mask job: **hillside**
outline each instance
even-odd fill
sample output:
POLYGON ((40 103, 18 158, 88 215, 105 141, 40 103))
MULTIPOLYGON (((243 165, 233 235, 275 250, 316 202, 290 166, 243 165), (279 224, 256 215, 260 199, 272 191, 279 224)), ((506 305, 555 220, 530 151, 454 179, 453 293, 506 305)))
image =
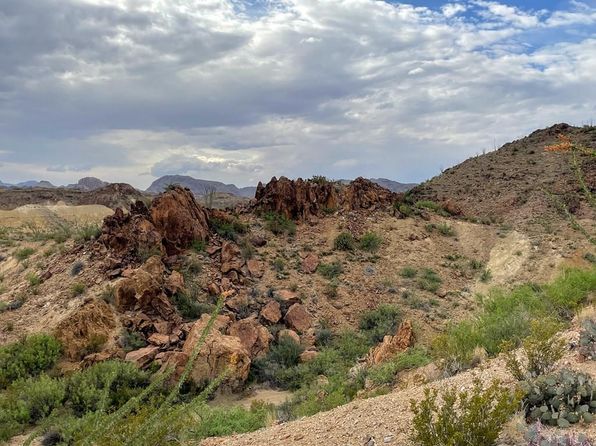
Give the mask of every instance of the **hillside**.
MULTIPOLYGON (((581 218, 593 218, 593 214, 582 203, 582 195, 575 174, 572 169, 569 154, 546 152, 544 147, 558 142, 558 134, 568 135, 573 141, 584 144, 592 148, 596 147, 596 127, 573 127, 566 124, 559 124, 533 132, 528 136, 504 145, 496 151, 473 157, 452 168, 447 169, 440 175, 414 188, 410 195, 416 200, 450 201, 462 209, 467 216, 509 223, 529 223, 547 215, 554 216, 555 210, 545 191, 552 193, 568 204, 569 208, 581 218)), ((592 190, 596 190, 596 159, 585 157, 580 160, 588 185, 592 190)))

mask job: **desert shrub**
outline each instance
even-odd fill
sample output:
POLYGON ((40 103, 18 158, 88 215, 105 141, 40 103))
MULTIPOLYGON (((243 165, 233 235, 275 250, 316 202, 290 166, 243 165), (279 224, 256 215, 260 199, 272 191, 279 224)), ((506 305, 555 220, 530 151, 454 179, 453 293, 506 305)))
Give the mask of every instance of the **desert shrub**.
POLYGON ((254 360, 251 369, 251 373, 255 379, 261 382, 268 382, 282 388, 297 388, 300 384, 300 378, 293 368, 299 364, 299 357, 304 349, 290 337, 282 336, 270 349, 266 356, 254 360))
POLYGON ((28 337, 21 341, 1 347, 0 348, 0 388, 5 388, 12 382, 16 380, 35 376, 52 367, 60 357, 61 347, 60 343, 53 337, 49 335, 37 334, 28 337))
POLYGON ((484 269, 480 275, 480 281, 483 283, 488 283, 492 278, 492 272, 489 270, 491 269, 484 269))
POLYGON ((416 268, 410 266, 406 266, 401 269, 399 273, 401 277, 408 278, 413 278, 417 275, 417 271, 418 272, 416 268))
POLYGON ((561 324, 551 319, 540 319, 531 322, 530 335, 522 341, 522 349, 521 354, 523 358, 520 360, 514 350, 515 346, 514 342, 510 340, 504 342, 501 347, 505 352, 507 368, 513 375, 516 379, 521 380, 538 376, 552 371, 557 361, 562 358, 566 349, 566 342, 556 335, 561 328, 561 324))
POLYGON ((524 393, 524 404, 528 421, 533 422, 537 421, 554 426, 565 427, 583 421, 587 423, 592 422, 596 411, 596 386, 591 377, 587 375, 568 370, 562 370, 554 374, 537 376, 537 378, 521 382, 520 386, 524 393))
POLYGON ((430 223, 425 226, 426 231, 431 232, 431 233, 436 231, 440 234, 446 237, 449 237, 457 235, 456 234, 455 230, 451 226, 446 223, 434 224, 435 223, 430 223))
POLYGON ((481 346, 491 357, 497 354, 503 341, 512 341, 515 346, 520 345, 522 340, 530 334, 530 320, 552 317, 564 323, 596 288, 596 269, 585 270, 569 269, 563 271, 561 275, 551 283, 543 286, 531 284, 518 286, 510 290, 496 289, 491 290, 488 296, 480 302, 480 308, 474 318, 450 326, 444 334, 440 335, 434 340, 432 351, 434 357, 442 361, 445 372, 454 373, 467 368, 472 364, 474 350, 481 346))
POLYGON ((149 382, 149 374, 140 370, 132 363, 120 361, 103 361, 71 376, 67 383, 68 404, 70 409, 79 416, 89 412, 93 412, 99 409, 108 410, 119 407, 129 400, 133 396, 139 393, 149 382))
POLYGON ((409 205, 405 203, 396 203, 395 206, 399 213, 405 217, 409 217, 413 215, 414 211, 412 207, 409 205))
POLYGON ((73 263, 71 267, 70 274, 73 277, 78 275, 83 271, 84 267, 85 266, 83 262, 79 260, 78 260, 73 263))
POLYGON ((283 235, 294 236, 296 232, 296 226, 295 222, 285 216, 286 215, 271 212, 264 214, 264 218, 266 223, 266 228, 276 235, 283 235))
POLYGON ((373 253, 378 251, 383 241, 382 237, 377 234, 373 232, 368 232, 362 236, 359 241, 359 248, 365 251, 369 252, 373 252, 373 253))
POLYGON ((172 296, 171 300, 182 317, 188 320, 193 320, 199 318, 204 313, 212 313, 213 305, 201 303, 194 299, 186 291, 180 291, 172 296))
POLYGON ((424 268, 421 272, 417 282, 420 289, 434 293, 438 290, 442 282, 442 280, 434 270, 428 268, 424 268))
POLYGON ((115 300, 115 287, 111 285, 107 284, 104 288, 100 294, 100 298, 109 304, 114 304, 115 300))
POLYGON ((383 340, 384 335, 394 334, 401 320, 401 312, 396 306, 390 305, 381 305, 373 310, 364 313, 361 317, 359 323, 359 327, 365 334, 369 338, 371 343, 377 343, 383 340))
POLYGON ((191 247, 195 252, 200 253, 204 252, 206 247, 206 245, 205 241, 198 239, 197 240, 193 240, 191 247))
POLYGON ((355 240, 352 234, 348 232, 342 232, 338 234, 334 240, 333 246, 335 250, 346 251, 350 251, 354 250, 355 246, 355 240))
POLYGON ((326 177, 322 175, 314 175, 308 180, 311 182, 315 183, 319 185, 325 185, 330 183, 330 180, 326 177))
POLYGON ((469 262, 469 268, 475 271, 480 269, 483 268, 484 264, 482 261, 471 259, 469 262))
POLYGON ((328 279, 332 279, 337 277, 343 272, 343 268, 340 262, 336 261, 328 264, 322 263, 318 266, 317 271, 324 277, 328 279))
POLYGON ((591 360, 596 360, 596 321, 588 319, 582 322, 582 329, 580 333, 579 346, 579 353, 583 358, 591 360))
POLYGON ((209 224, 216 233, 222 237, 229 240, 236 241, 240 235, 246 234, 248 231, 248 227, 238 219, 225 219, 213 218, 209 220, 209 224))
POLYGON ((256 251, 254 247, 250 241, 246 238, 243 238, 238 244, 241 251, 242 258, 245 260, 248 260, 254 257, 256 251))
POLYGON ((98 238, 101 233, 101 227, 97 224, 86 224, 78 227, 75 233, 75 239, 79 241, 89 241, 98 238))
POLYGON ((262 403, 253 403, 249 410, 242 407, 211 407, 205 404, 200 411, 200 421, 191 427, 188 437, 193 440, 198 440, 214 436, 224 436, 254 431, 266 426, 268 419, 272 418, 273 407, 262 403))
POLYGON ((325 286, 324 293, 326 296, 332 299, 336 298, 338 295, 338 289, 339 285, 337 281, 333 279, 325 286))
POLYGON ((28 247, 27 247, 15 251, 13 255, 17 260, 22 262, 23 261, 27 259, 32 255, 35 253, 35 249, 28 247))
POLYGON ((79 354, 82 359, 87 355, 100 352, 107 341, 107 336, 102 334, 91 334, 87 342, 84 347, 80 350, 79 354))
POLYGON ((86 290, 86 285, 80 282, 77 282, 71 285, 71 295, 74 297, 79 296, 85 292, 86 290))
POLYGON ((442 402, 438 403, 438 390, 425 389, 425 397, 421 402, 411 401, 411 409, 414 414, 412 440, 422 446, 435 446, 439 445, 462 446, 491 446, 495 445, 502 427, 513 414, 519 405, 519 395, 511 392, 495 380, 488 388, 483 389, 481 382, 477 378, 472 389, 458 392, 455 388, 444 391, 441 395, 442 402))
POLYGON ((41 279, 39 275, 35 273, 31 272, 29 272, 26 276, 26 278, 28 282, 30 287, 35 287, 41 284, 41 279))
POLYGON ((528 427, 527 431, 525 432, 524 437, 528 442, 528 446, 593 446, 593 443, 583 434, 576 434, 568 433, 564 434, 554 433, 549 435, 548 433, 544 432, 542 424, 539 421, 528 427))
POLYGON ((441 210, 441 206, 437 203, 433 201, 427 200, 420 200, 415 203, 415 207, 419 208, 426 209, 433 211, 439 211, 441 210))
POLYGON ((129 352, 145 347, 147 343, 143 335, 138 332, 127 330, 129 329, 123 329, 119 338, 119 343, 125 352, 129 352))
POLYGON ((385 362, 372 367, 367 371, 367 378, 377 385, 388 385, 393 383, 396 375, 402 371, 421 367, 431 362, 431 359, 425 350, 418 348, 411 348, 405 352, 399 353, 393 358, 385 362))
POLYGON ((583 257, 585 260, 593 264, 596 264, 596 255, 588 252, 583 257))
POLYGON ((14 394, 26 409, 29 416, 29 422, 35 422, 44 418, 51 414, 54 409, 61 407, 66 396, 66 385, 63 379, 53 379, 42 373, 40 376, 23 380, 17 381, 8 389, 8 393, 14 394))
POLYGON ((325 326, 321 326, 315 330, 315 345, 320 348, 327 346, 332 342, 333 338, 333 331, 325 326))

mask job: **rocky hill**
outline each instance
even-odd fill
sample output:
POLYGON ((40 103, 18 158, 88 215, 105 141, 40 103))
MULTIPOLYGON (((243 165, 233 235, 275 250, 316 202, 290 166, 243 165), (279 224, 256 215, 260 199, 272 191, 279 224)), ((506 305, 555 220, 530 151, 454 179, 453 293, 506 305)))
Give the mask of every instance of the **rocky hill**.
POLYGON ((90 191, 94 190, 99 189, 108 185, 109 183, 106 182, 94 177, 85 177, 80 179, 77 183, 67 185, 66 188, 71 189, 75 189, 85 191, 90 191))
POLYGON ((0 190, 0 210, 11 210, 26 205, 49 205, 63 202, 68 205, 80 205, 99 204, 113 209, 120 207, 129 208, 131 203, 136 200, 144 198, 144 194, 127 184, 121 183, 113 183, 97 189, 87 191, 71 188, 9 188, 0 190))
MULTIPOLYGON (((528 136, 504 145, 496 151, 473 157, 452 168, 446 170, 440 175, 414 188, 410 195, 416 200, 451 201, 463 210, 466 215, 511 223, 531 220, 546 214, 552 214, 556 211, 546 192, 554 194, 567 204, 571 211, 585 217, 591 216, 586 206, 582 206, 582 195, 568 153, 554 153, 545 151, 546 146, 557 143, 559 135, 567 135, 574 141, 592 148, 596 147, 596 127, 573 127, 566 124, 559 124, 533 132, 528 136)), ((596 190, 596 159, 587 157, 580 158, 580 163, 588 185, 592 190, 596 190)))
POLYGON ((237 196, 249 198, 253 198, 256 188, 254 187, 245 187, 239 188, 233 184, 225 184, 221 182, 193 178, 189 176, 175 175, 167 175, 155 180, 145 192, 156 194, 162 192, 170 185, 179 185, 189 189, 197 196, 203 196, 213 189, 216 192, 225 193, 237 196))

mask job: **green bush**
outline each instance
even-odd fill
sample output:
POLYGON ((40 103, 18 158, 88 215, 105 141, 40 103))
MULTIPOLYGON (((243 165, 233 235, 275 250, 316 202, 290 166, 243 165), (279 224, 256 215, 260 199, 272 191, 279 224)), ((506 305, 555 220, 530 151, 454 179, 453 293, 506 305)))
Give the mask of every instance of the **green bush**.
POLYGON ((27 259, 32 255, 35 253, 35 249, 27 247, 28 248, 23 248, 15 251, 13 255, 17 260, 22 262, 23 261, 27 259))
POLYGON ((61 379, 53 379, 42 373, 40 376, 18 381, 12 384, 8 391, 9 394, 16 395, 18 399, 26 409, 29 416, 28 422, 35 422, 44 418, 50 415, 54 409, 61 407, 66 396, 66 387, 65 382, 61 379))
POLYGON ((480 277, 480 281, 484 283, 488 283, 492 278, 492 271, 491 273, 490 269, 484 269, 481 274, 480 277))
POLYGON ((335 250, 346 251, 350 251, 354 250, 355 246, 355 240, 352 234, 348 232, 342 232, 338 234, 334 240, 333 246, 335 250))
POLYGON ((431 233, 435 231, 439 232, 442 235, 448 237, 455 236, 456 234, 455 230, 449 225, 447 223, 443 223, 439 224, 430 223, 425 226, 426 231, 431 232, 431 233))
POLYGON ((481 347, 491 356, 498 354, 502 341, 512 341, 516 347, 530 334, 530 320, 552 317, 562 322, 568 321, 575 311, 596 288, 596 267, 588 270, 572 269, 566 270, 550 284, 541 287, 531 284, 518 286, 510 290, 492 289, 487 297, 480 302, 481 307, 474 318, 453 325, 443 334, 434 339, 432 351, 434 356, 442 361, 445 372, 454 373, 467 368, 471 365, 476 347, 481 347))
POLYGON ((377 234, 373 232, 368 232, 362 236, 359 241, 359 246, 362 250, 373 253, 378 251, 383 241, 382 237, 377 234))
POLYGON ((586 320, 582 322, 582 331, 580 332, 579 347, 579 354, 584 358, 591 360, 596 360, 596 321, 592 320, 586 320))
POLYGON ((566 349, 566 342, 557 335, 562 327, 560 323, 551 319, 540 319, 531 322, 530 335, 522 341, 522 361, 514 351, 515 345, 512 340, 504 341, 502 348, 505 352, 506 361, 507 367, 514 377, 519 380, 537 377, 537 376, 551 372, 554 368, 556 362, 563 357, 566 349))
POLYGON ((254 431, 265 426, 267 421, 271 416, 273 409, 272 407, 261 403, 254 403, 249 410, 241 407, 211 407, 204 404, 200 411, 200 420, 197 424, 193 423, 190 429, 189 438, 195 441, 214 436, 224 436, 254 431))
POLYGON ((434 293, 438 290, 442 282, 442 280, 434 270, 427 268, 422 270, 420 275, 418 279, 418 285, 420 289, 434 293))
POLYGON ((425 350, 418 348, 411 348, 405 352, 399 353, 393 358, 383 363, 374 366, 369 369, 367 373, 367 378, 377 385, 389 385, 393 383, 395 378, 398 373, 407 370, 413 369, 424 366, 431 362, 431 359, 425 350))
POLYGON ((86 291, 86 285, 82 283, 78 282, 71 285, 71 293, 73 297, 79 296, 82 294, 86 291))
POLYGON ((409 217, 413 215, 414 212, 413 208, 409 205, 405 203, 396 203, 396 205, 395 206, 399 213, 405 217, 409 217))
POLYGON ((520 384, 524 394, 524 404, 528 421, 532 422, 539 421, 543 423, 564 428, 581 421, 588 423, 592 422, 596 411, 596 386, 591 377, 587 375, 568 370, 562 370, 555 374, 549 375, 542 375, 534 379, 525 381, 520 384))
POLYGON ((147 346, 147 343, 143 335, 138 332, 128 330, 124 328, 119 339, 119 343, 125 352, 133 351, 147 346))
POLYGON ((261 382, 268 382, 282 388, 297 388, 300 384, 300 378, 293 368, 298 365, 300 355, 304 349, 290 337, 282 336, 275 344, 271 346, 269 351, 265 357, 255 359, 253 362, 251 372, 254 378, 261 382))
POLYGON ((74 413, 79 416, 89 412, 93 412, 99 409, 110 410, 119 407, 149 384, 149 373, 139 370, 133 363, 118 361, 106 361, 94 365, 82 371, 71 376, 67 383, 67 392, 69 406, 74 413))
POLYGON ((322 263, 318 266, 317 271, 324 277, 328 279, 332 279, 337 277, 343 272, 343 268, 340 262, 335 261, 329 264, 322 263))
POLYGON ((61 350, 61 345, 55 338, 49 335, 39 334, 32 335, 21 341, 1 347, 0 348, 0 389, 9 386, 14 380, 35 376, 48 369, 54 366, 60 356, 61 350))
POLYGON ((401 269, 399 273, 401 277, 408 278, 414 278, 417 274, 417 269, 413 267, 407 266, 401 269))
POLYGON ((266 223, 266 227, 275 235, 281 235, 294 236, 296 232, 296 224, 292 220, 288 218, 284 215, 270 212, 266 214, 265 213, 264 218, 266 223))
POLYGON ((209 220, 209 224, 216 233, 222 237, 229 240, 236 241, 240 235, 246 234, 248 231, 248 227, 239 220, 235 219, 228 220, 226 219, 213 218, 209 220))
POLYGON ((512 393, 505 387, 495 381, 484 390, 480 381, 476 380, 471 390, 458 392, 454 389, 444 391, 441 395, 441 403, 438 402, 438 390, 425 389, 425 397, 421 402, 411 401, 411 409, 414 414, 412 439, 417 445, 426 446, 448 445, 453 446, 491 446, 495 445, 503 425, 509 420, 518 407, 520 399, 518 393, 512 393))
POLYGON ((437 203, 433 201, 427 200, 420 200, 415 203, 415 207, 422 209, 427 209, 436 212, 442 210, 441 206, 437 203))
POLYGON ((89 241, 98 238, 101 233, 101 227, 97 224, 89 224, 78 227, 75 234, 75 239, 79 241, 89 241))
POLYGON ((171 299, 181 316, 188 320, 194 320, 199 318, 204 313, 211 313, 213 309, 213 305, 206 303, 201 303, 194 299, 185 291, 180 291, 172 296, 171 299))
POLYGON ((390 305, 381 305, 373 310, 367 312, 362 315, 359 322, 359 327, 365 334, 369 338, 371 343, 377 343, 383 340, 384 335, 394 334, 401 320, 401 312, 396 306, 390 305))

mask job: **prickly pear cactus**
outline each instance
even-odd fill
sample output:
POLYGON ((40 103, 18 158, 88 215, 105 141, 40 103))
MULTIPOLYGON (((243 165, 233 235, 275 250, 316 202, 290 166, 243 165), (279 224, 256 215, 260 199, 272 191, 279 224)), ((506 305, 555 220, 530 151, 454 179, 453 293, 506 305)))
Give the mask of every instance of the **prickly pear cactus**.
POLYGON ((550 436, 543 432, 542 424, 538 421, 534 425, 529 426, 525 434, 525 438, 528 442, 528 446, 594 446, 593 444, 585 435, 581 434, 574 435, 570 434, 559 435, 555 434, 550 436))
POLYGON ((568 370, 562 370, 557 373, 540 376, 530 381, 524 381, 520 384, 525 394, 524 401, 526 408, 526 416, 529 422, 536 422, 564 428, 579 422, 592 423, 596 410, 596 383, 587 375, 568 370))
POLYGON ((579 345, 579 354, 583 359, 588 360, 596 360, 596 321, 591 320, 587 320, 582 324, 583 328, 580 334, 579 345))

